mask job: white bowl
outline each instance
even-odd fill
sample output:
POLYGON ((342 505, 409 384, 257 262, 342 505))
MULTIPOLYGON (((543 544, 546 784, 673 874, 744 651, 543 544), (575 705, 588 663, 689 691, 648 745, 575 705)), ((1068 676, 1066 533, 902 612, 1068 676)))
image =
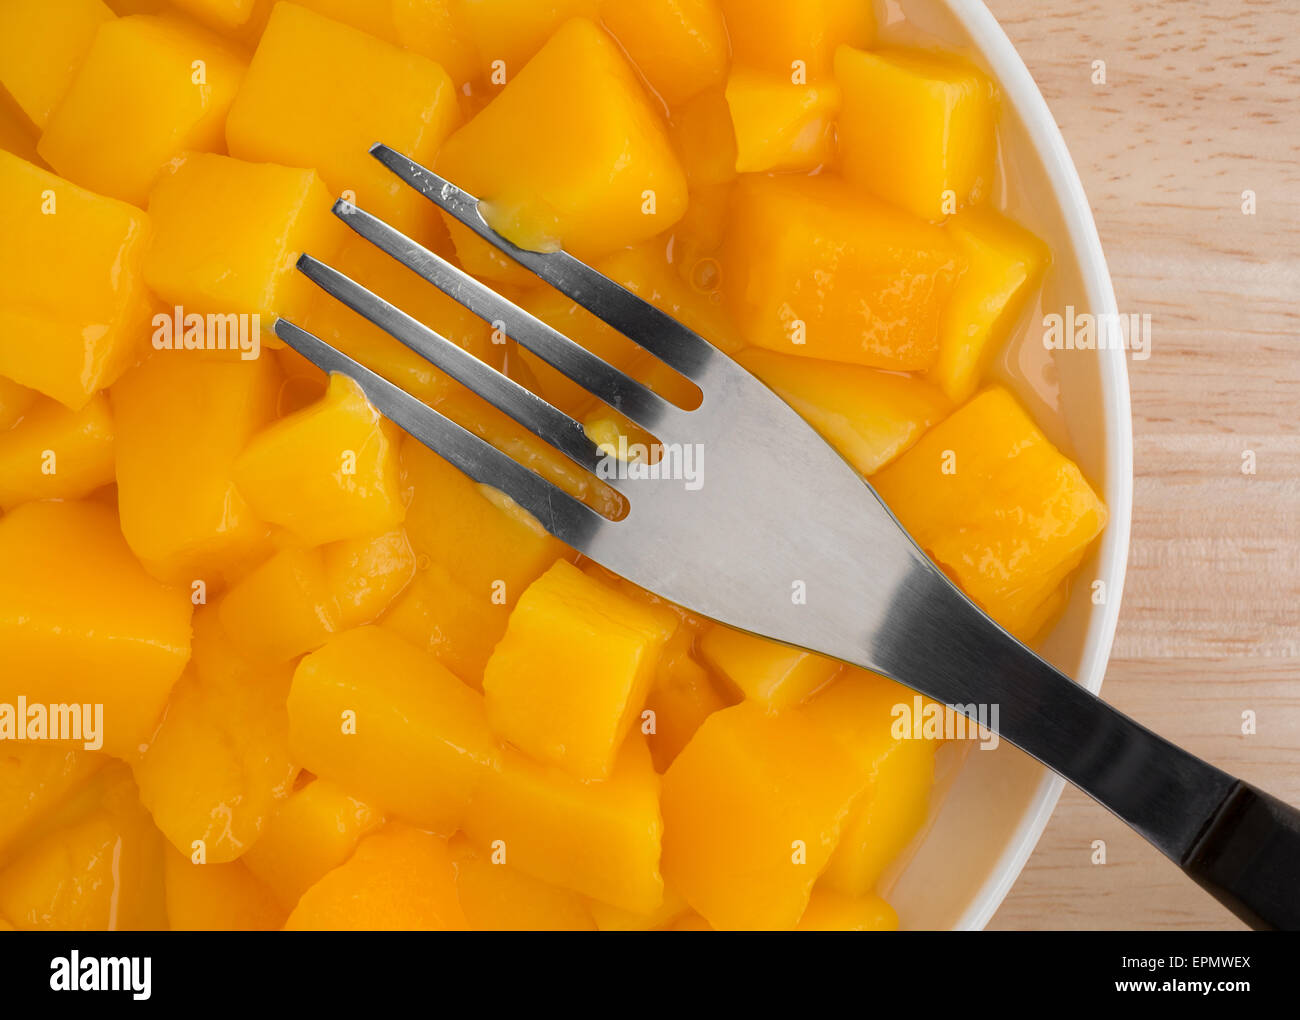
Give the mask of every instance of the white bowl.
MULTIPOLYGON (((1002 103, 1000 139, 1008 180, 1001 183, 1000 205, 1049 244, 1054 260, 1040 305, 1028 311, 999 369, 1054 441, 1074 457, 1108 504, 1111 518, 1097 547, 1078 572, 1067 609, 1038 650, 1090 691, 1099 692, 1115 631, 1126 564, 1132 500, 1132 441, 1126 355, 1123 350, 1047 352, 1042 344, 1043 311, 1116 313, 1113 288, 1090 208, 1062 136, 1030 73, 982 0, 885 0, 877 5, 883 40, 911 44, 937 41, 968 56, 999 84, 1002 103), (1106 582, 1105 604, 1093 605, 1092 580, 1106 582)), ((1017 878, 1052 813, 1065 783, 1005 742, 995 750, 964 753, 951 744, 941 752, 940 786, 928 825, 887 879, 890 897, 905 929, 978 929, 986 925, 1017 878)))

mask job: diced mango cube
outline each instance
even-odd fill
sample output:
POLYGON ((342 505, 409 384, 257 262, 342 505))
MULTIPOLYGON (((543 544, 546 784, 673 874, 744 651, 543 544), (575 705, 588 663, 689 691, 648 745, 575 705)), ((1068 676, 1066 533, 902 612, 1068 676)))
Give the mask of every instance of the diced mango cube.
POLYGON ((298 665, 288 701, 291 745, 295 758, 315 774, 328 779, 411 822, 439 832, 451 833, 458 827, 474 790, 496 769, 499 752, 487 726, 481 697, 432 658, 385 628, 365 627, 341 633, 298 665))
POLYGON ((164 869, 167 916, 172 931, 275 931, 283 926, 288 912, 262 883, 240 862, 196 864, 169 846, 165 852, 164 869))
POLYGON ((859 0, 721 0, 731 41, 734 61, 737 65, 805 81, 816 80, 830 76, 835 47, 843 42, 862 47, 871 45, 876 31, 872 3, 859 0))
POLYGON ((398 481, 398 455, 378 412, 369 404, 359 386, 346 376, 334 374, 324 397, 319 402, 280 420, 255 437, 235 463, 235 478, 240 492, 262 519, 285 527, 310 546, 387 531, 401 523, 404 513, 398 481))
POLYGON ((845 97, 839 124, 839 143, 843 176, 851 182, 920 217, 936 221, 988 196, 994 184, 996 96, 993 84, 972 66, 944 57, 899 50, 867 52, 843 45, 835 53, 835 74, 845 97))
POLYGON ((116 16, 101 0, 10 0, 5 5, 5 30, 0 35, 0 82, 38 129, 43 129, 66 92, 101 26, 116 16))
POLYGON ((654 713, 654 731, 648 735, 647 740, 657 772, 664 772, 711 713, 722 709, 730 703, 716 687, 708 671, 695 660, 691 653, 695 638, 694 628, 683 626, 667 644, 658 664, 654 681, 645 701, 645 709, 654 713))
POLYGON ((103 755, 81 749, 32 741, 6 741, 0 752, 0 861, 16 842, 58 809, 61 804, 88 781, 108 759, 103 755))
POLYGON ((149 241, 149 218, 142 212, 116 200, 92 194, 7 152, 0 151, 0 214, 6 225, 6 242, 0 255, 0 375, 48 395, 75 410, 85 406, 94 392, 112 383, 145 349, 143 338, 153 309, 141 275, 142 258, 149 241))
MULTIPOLYGON (((366 239, 356 236, 346 239, 335 258, 328 260, 331 266, 486 363, 498 369, 503 365, 505 344, 493 344, 489 325, 366 239)), ((441 402, 458 384, 426 359, 322 290, 298 325, 433 406, 441 402)))
POLYGON ((350 191, 359 206, 405 230, 423 236, 421 224, 436 223, 432 205, 368 154, 369 146, 379 140, 423 164, 430 165, 441 144, 461 118, 452 80, 438 64, 295 4, 281 2, 275 6, 229 116, 226 132, 231 154, 246 160, 316 168, 334 192, 350 191))
POLYGON ((458 836, 449 843, 456 865, 459 900, 471 929, 482 931, 589 931, 597 928, 586 901, 575 893, 540 881, 513 867, 495 860, 492 852, 483 852, 475 848, 462 836, 458 836))
POLYGON ((264 544, 268 530, 237 490, 233 480, 233 462, 255 433, 268 424, 275 414, 280 378, 275 360, 266 356, 251 361, 230 355, 214 356, 196 351, 159 351, 116 383, 111 391, 116 440, 116 475, 122 533, 147 570, 164 581, 188 585, 200 578, 211 588, 221 566, 249 557, 264 544), (168 422, 168 428, 158 428, 159 419, 168 422))
POLYGON ((468 926, 457 896, 455 867, 445 840, 416 829, 393 824, 365 838, 350 859, 321 878, 301 898, 285 925, 286 930, 368 931, 379 930, 463 930, 468 926))
MULTIPOLYGON (((392 15, 395 41, 404 48, 426 56, 445 69, 459 90, 477 78, 480 70, 478 54, 462 12, 462 0, 392 0, 392 15)), ((373 7, 368 0, 363 0, 366 6, 373 7)))
POLYGON ((446 567, 449 574, 487 614, 490 606, 504 617, 527 587, 565 553, 565 546, 534 523, 507 512, 468 477, 412 437, 405 438, 401 450, 405 483, 413 492, 405 526, 417 555, 424 555, 446 567))
POLYGON ((190 656, 190 602, 185 591, 163 587, 143 571, 121 537, 113 510, 95 503, 38 502, 25 504, 0 520, 0 658, 0 702, 15 704, 20 693, 31 703, 103 705, 102 739, 105 752, 129 757, 152 734, 171 690, 190 656))
POLYGON ((665 887, 663 901, 657 909, 648 914, 638 914, 595 900, 588 900, 590 913, 595 918, 596 926, 600 931, 648 931, 662 929, 691 910, 683 898, 671 888, 665 887))
POLYGON ((121 763, 112 763, 93 778, 76 812, 25 846, 0 871, 0 913, 20 929, 57 931, 160 930, 166 926, 163 876, 163 842, 145 810, 140 806, 128 767, 121 763))
POLYGON ((710 715, 664 775, 662 801, 664 822, 663 875, 713 927, 723 929, 793 929, 808 904, 813 885, 828 860, 864 782, 850 755, 795 712, 769 714, 761 705, 748 701, 710 715))
MULTIPOLYGON (((156 233, 143 265, 148 284, 161 298, 191 313, 212 313, 218 316, 202 335, 205 345, 217 345, 224 336, 227 346, 234 350, 237 327, 241 341, 251 329, 230 318, 234 315, 259 315, 262 328, 269 332, 276 315, 299 321, 315 301, 318 291, 294 266, 304 251, 327 262, 341 244, 345 228, 330 214, 330 195, 315 172, 266 163, 256 164, 216 154, 191 154, 153 188, 149 206, 156 233)), ((174 348, 181 348, 181 337, 171 337, 174 348)), ((257 355, 248 340, 242 350, 257 355)))
POLYGON ((494 648, 504 634, 508 619, 508 607, 493 602, 490 592, 474 594, 454 578, 443 564, 425 557, 427 562, 419 565, 409 586, 384 615, 379 624, 433 655, 459 678, 472 687, 481 690, 484 671, 494 648))
POLYGON ((700 654, 708 664, 729 680, 743 697, 767 708, 778 709, 797 704, 819 689, 838 673, 842 664, 833 659, 715 623, 705 631, 699 643, 700 654))
POLYGON ((1008 391, 991 386, 927 433, 913 448, 872 479, 873 486, 922 548, 949 573, 969 596, 1012 633, 1022 634, 1032 608, 1022 594, 1036 588, 1044 599, 1081 560, 1089 545, 1105 525, 1108 511, 1075 464, 1052 445, 1008 391))
POLYGON ((0 508, 8 510, 25 501, 36 499, 77 499, 113 481, 114 429, 107 398, 97 393, 81 410, 71 411, 51 398, 43 398, 26 414, 18 425, 0 434, 0 508))
POLYGON ((606 586, 564 561, 558 561, 526 590, 511 614, 506 632, 488 662, 483 681, 488 718, 496 733, 540 761, 557 765, 580 779, 605 779, 647 696, 663 646, 679 625, 673 613, 634 600, 606 586))
POLYGON ((706 89, 674 111, 670 126, 670 135, 692 190, 689 204, 694 205, 698 199, 696 192, 711 185, 731 183, 736 177, 737 145, 731 111, 724 87, 706 89))
POLYGON ((505 751, 502 768, 488 777, 472 803, 463 828, 477 848, 504 850, 506 863, 537 878, 637 914, 648 914, 659 908, 665 895, 659 865, 662 824, 659 811, 659 781, 643 739, 634 733, 623 747, 611 776, 602 782, 582 782, 559 770, 540 765, 509 748, 505 751))
POLYGON ((167 163, 187 151, 223 152, 225 119, 246 68, 237 49, 196 26, 171 18, 141 15, 108 21, 98 31, 64 98, 54 112, 38 144, 38 152, 61 175, 96 192, 143 206, 157 177, 167 163))
POLYGON ((198 20, 226 34, 231 34, 249 25, 260 6, 264 6, 269 0, 169 0, 173 5, 190 14, 198 20))
POLYGON ((416 558, 404 529, 400 527, 379 535, 347 540, 332 544, 323 549, 326 583, 340 610, 340 629, 348 629, 372 622, 393 602, 416 573, 416 558))
POLYGON ((808 906, 798 925, 799 931, 894 931, 898 929, 898 917, 892 907, 884 900, 878 896, 870 894, 860 897, 848 897, 833 892, 817 890, 813 893, 808 906))
POLYGON ((676 107, 701 91, 722 81, 729 59, 729 42, 721 8, 716 0, 603 0, 599 9, 602 20, 655 90, 670 107, 676 107))
POLYGON ((173 846, 188 858, 199 852, 204 863, 217 864, 235 860, 255 841, 276 801, 288 796, 296 770, 289 760, 287 715, 284 707, 291 677, 288 667, 261 667, 245 660, 222 629, 213 607, 206 607, 195 616, 192 666, 172 690, 162 725, 134 767, 141 799, 173 846))
POLYGON ((306 890, 350 857, 360 840, 384 822, 382 813, 327 780, 317 778, 279 803, 258 840, 241 859, 249 870, 268 886, 286 908, 292 908, 306 890))
POLYGON ((0 85, 0 149, 11 153, 28 162, 48 170, 48 168, 37 152, 38 133, 36 127, 4 88, 0 85))
POLYGON ((458 0, 467 40, 479 57, 482 73, 493 85, 513 81, 528 62, 566 20, 576 17, 596 18, 601 0, 458 0))
POLYGON ((938 325, 960 267, 955 247, 941 229, 862 196, 845 183, 825 174, 815 177, 743 177, 734 187, 722 264, 722 289, 744 335, 751 343, 778 352, 904 371, 930 369, 938 356, 938 325))
POLYGON ((283 662, 320 647, 330 635, 340 630, 340 608, 326 577, 324 559, 320 549, 291 548, 278 552, 237 582, 222 598, 218 610, 222 625, 236 646, 252 659, 272 663, 283 662))
POLYGON ((1051 257, 1046 247, 1037 237, 995 212, 973 209, 949 220, 944 226, 965 260, 966 268, 956 285, 941 321, 939 358, 929 375, 954 401, 963 402, 973 395, 988 361, 1004 343, 1037 286, 1051 257))
POLYGON ((926 820, 934 777, 936 740, 916 739, 910 731, 896 732, 899 706, 913 707, 915 695, 902 686, 868 671, 850 669, 800 710, 804 716, 851 755, 869 781, 852 810, 821 880, 828 889, 850 897, 868 897, 885 871, 914 838, 926 820))
POLYGON ((840 104, 840 89, 832 82, 793 85, 787 76, 777 77, 737 68, 728 79, 725 93, 731 116, 737 149, 736 170, 742 173, 759 173, 775 171, 809 171, 829 162, 834 150, 834 123, 840 104))
MULTIPOLYGON (((523 248, 552 250, 562 247, 588 261, 660 233, 683 215, 687 202, 686 180, 660 119, 616 44, 591 22, 577 18, 561 27, 534 58, 487 107, 448 139, 437 156, 437 172, 486 203, 485 213, 496 229, 523 248), (517 154, 527 151, 530 158, 521 161, 517 154)), ((488 246, 459 223, 448 222, 461 262, 473 273, 507 281, 534 279, 488 246)))
POLYGON ((781 354, 754 348, 739 353, 736 357, 741 364, 768 385, 807 420, 864 476, 875 473, 910 447, 931 427, 950 412, 952 404, 938 388, 922 380, 858 366, 781 354))

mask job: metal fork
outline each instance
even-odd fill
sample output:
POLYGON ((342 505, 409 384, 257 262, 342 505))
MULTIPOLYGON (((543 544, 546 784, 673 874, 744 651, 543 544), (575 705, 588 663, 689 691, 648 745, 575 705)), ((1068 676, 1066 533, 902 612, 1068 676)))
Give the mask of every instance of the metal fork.
MULTIPOLYGON (((543 253, 519 249, 484 221, 476 198, 385 145, 374 145, 371 155, 465 227, 696 384, 704 397, 697 409, 685 411, 594 355, 440 257, 354 205, 340 199, 333 209, 346 225, 651 434, 667 448, 692 446, 707 453, 704 485, 605 470, 601 477, 627 501, 626 516, 612 521, 355 361, 282 318, 273 327, 283 341, 324 370, 351 376, 381 413, 471 477, 501 491, 534 515, 546 530, 586 556, 648 590, 713 620, 870 669, 968 714, 979 704, 999 706, 999 733, 1110 809, 1244 920, 1256 927, 1300 928, 1300 812, 1167 742, 1080 687, 994 623, 935 567, 869 486, 799 415, 766 386, 699 335, 563 251, 543 253)), ((303 254, 297 267, 316 284, 526 427, 588 472, 598 473, 605 456, 576 420, 311 255, 303 254)))

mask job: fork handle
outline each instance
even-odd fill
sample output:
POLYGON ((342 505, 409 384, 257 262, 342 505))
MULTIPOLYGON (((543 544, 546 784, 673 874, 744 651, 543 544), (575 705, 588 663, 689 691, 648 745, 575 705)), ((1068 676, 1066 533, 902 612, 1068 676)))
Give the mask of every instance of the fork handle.
POLYGON ((998 733, 1115 813, 1238 916, 1254 927, 1300 930, 1300 812, 1167 741, 1079 686, 997 625, 929 564, 922 566, 894 592, 889 617, 869 641, 866 665, 951 706, 998 705, 998 733))

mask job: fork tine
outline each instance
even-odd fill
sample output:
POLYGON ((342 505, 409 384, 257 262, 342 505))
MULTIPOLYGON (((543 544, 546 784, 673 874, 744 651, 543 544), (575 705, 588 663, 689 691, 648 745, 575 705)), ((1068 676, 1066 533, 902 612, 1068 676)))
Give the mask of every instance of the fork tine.
POLYGON ((338 372, 352 378, 382 414, 474 480, 500 490, 535 516, 547 531, 580 551, 587 546, 593 533, 612 522, 567 493, 385 379, 282 317, 274 322, 274 333, 284 342, 327 373, 338 372))
POLYGON ((305 253, 298 259, 298 269, 312 282, 517 421, 582 467, 594 473, 602 455, 580 423, 426 326, 341 273, 305 253))
POLYGON ((479 212, 479 200, 430 170, 380 142, 370 148, 370 153, 400 178, 490 244, 688 378, 698 383, 717 351, 708 341, 618 284, 563 251, 543 253, 521 249, 493 230, 479 212))
POLYGON ((351 229, 490 324, 502 324, 504 332, 591 393, 646 429, 652 430, 679 410, 647 387, 623 373, 442 258, 374 216, 341 198, 334 204, 334 213, 351 229))

